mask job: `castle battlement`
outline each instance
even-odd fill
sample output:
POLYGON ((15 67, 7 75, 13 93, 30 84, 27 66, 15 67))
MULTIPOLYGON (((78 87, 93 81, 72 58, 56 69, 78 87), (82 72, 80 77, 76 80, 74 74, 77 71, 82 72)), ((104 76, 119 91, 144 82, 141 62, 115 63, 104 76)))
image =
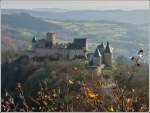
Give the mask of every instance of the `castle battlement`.
POLYGON ((31 53, 30 56, 35 57, 39 57, 37 56, 41 57, 42 55, 42 57, 46 56, 51 57, 61 57, 58 59, 70 59, 81 58, 86 57, 87 45, 87 40, 84 38, 78 38, 74 39, 72 43, 64 43, 66 44, 61 43, 57 43, 56 38, 56 33, 52 33, 48 32, 46 35, 46 39, 42 39, 38 40, 36 36, 33 37, 32 42, 32 51, 34 51, 31 56, 31 53))

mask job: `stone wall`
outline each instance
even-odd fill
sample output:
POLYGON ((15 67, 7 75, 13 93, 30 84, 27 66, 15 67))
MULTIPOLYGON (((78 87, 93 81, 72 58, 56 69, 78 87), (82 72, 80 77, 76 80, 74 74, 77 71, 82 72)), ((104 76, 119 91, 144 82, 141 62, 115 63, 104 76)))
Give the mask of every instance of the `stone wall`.
POLYGON ((27 52, 27 54, 30 58, 37 57, 50 57, 62 59, 71 60, 75 58, 82 57, 86 56, 85 55, 84 50, 80 49, 58 49, 52 48, 54 49, 44 48, 45 49, 41 48, 35 48, 34 51, 30 52, 27 52))

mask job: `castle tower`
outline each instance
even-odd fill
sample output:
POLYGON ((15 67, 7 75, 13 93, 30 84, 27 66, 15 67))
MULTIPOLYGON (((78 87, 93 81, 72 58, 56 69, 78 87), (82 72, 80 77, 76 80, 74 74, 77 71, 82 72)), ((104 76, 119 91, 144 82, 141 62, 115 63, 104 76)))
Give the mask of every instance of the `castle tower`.
POLYGON ((102 65, 101 64, 101 54, 98 48, 97 47, 93 56, 93 65, 98 66, 102 65))
POLYGON ((104 64, 104 58, 103 54, 105 49, 103 42, 101 44, 96 47, 99 49, 99 50, 102 56, 102 64, 104 64))
POLYGON ((101 54, 103 54, 105 48, 103 42, 99 45, 98 44, 98 48, 101 54))
POLYGON ((37 39, 36 35, 34 35, 32 41, 32 49, 35 49, 35 44, 36 46, 37 39))
POLYGON ((47 35, 47 40, 49 43, 49 44, 51 47, 56 45, 56 33, 52 33, 48 32, 47 35))
POLYGON ((112 51, 108 41, 107 40, 107 44, 103 54, 103 59, 104 57, 103 61, 104 59, 104 64, 107 66, 112 66, 112 51))

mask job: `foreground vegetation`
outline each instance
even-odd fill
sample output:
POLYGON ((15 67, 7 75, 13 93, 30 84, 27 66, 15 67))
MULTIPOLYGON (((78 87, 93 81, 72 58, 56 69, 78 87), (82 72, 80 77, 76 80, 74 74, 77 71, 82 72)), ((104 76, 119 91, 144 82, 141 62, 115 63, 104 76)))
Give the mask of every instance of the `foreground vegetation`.
POLYGON ((111 111, 148 111, 148 99, 148 66, 144 65, 139 66, 131 65, 120 64, 114 63, 112 69, 104 69, 100 75, 96 75, 92 69, 87 68, 84 60, 70 61, 50 61, 46 60, 42 62, 34 62, 29 59, 25 57, 23 57, 13 62, 2 65, 2 107, 2 111, 64 111, 98 111, 102 112, 111 111))

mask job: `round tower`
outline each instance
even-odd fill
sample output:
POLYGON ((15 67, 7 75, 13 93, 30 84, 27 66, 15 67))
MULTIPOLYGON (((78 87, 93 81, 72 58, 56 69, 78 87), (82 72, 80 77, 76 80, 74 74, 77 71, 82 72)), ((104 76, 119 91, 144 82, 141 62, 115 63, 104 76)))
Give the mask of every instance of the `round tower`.
POLYGON ((100 66, 102 62, 101 60, 101 56, 102 57, 100 52, 98 48, 97 47, 93 56, 93 65, 98 66, 100 66))
POLYGON ((112 51, 108 41, 107 40, 107 44, 103 54, 104 64, 107 66, 112 66, 112 51))
POLYGON ((98 48, 100 52, 102 57, 101 62, 102 60, 102 64, 104 64, 104 58, 103 54, 105 49, 103 42, 101 44, 96 47, 98 48))
POLYGON ((99 45, 98 44, 98 48, 101 54, 103 54, 105 48, 103 42, 99 45))

